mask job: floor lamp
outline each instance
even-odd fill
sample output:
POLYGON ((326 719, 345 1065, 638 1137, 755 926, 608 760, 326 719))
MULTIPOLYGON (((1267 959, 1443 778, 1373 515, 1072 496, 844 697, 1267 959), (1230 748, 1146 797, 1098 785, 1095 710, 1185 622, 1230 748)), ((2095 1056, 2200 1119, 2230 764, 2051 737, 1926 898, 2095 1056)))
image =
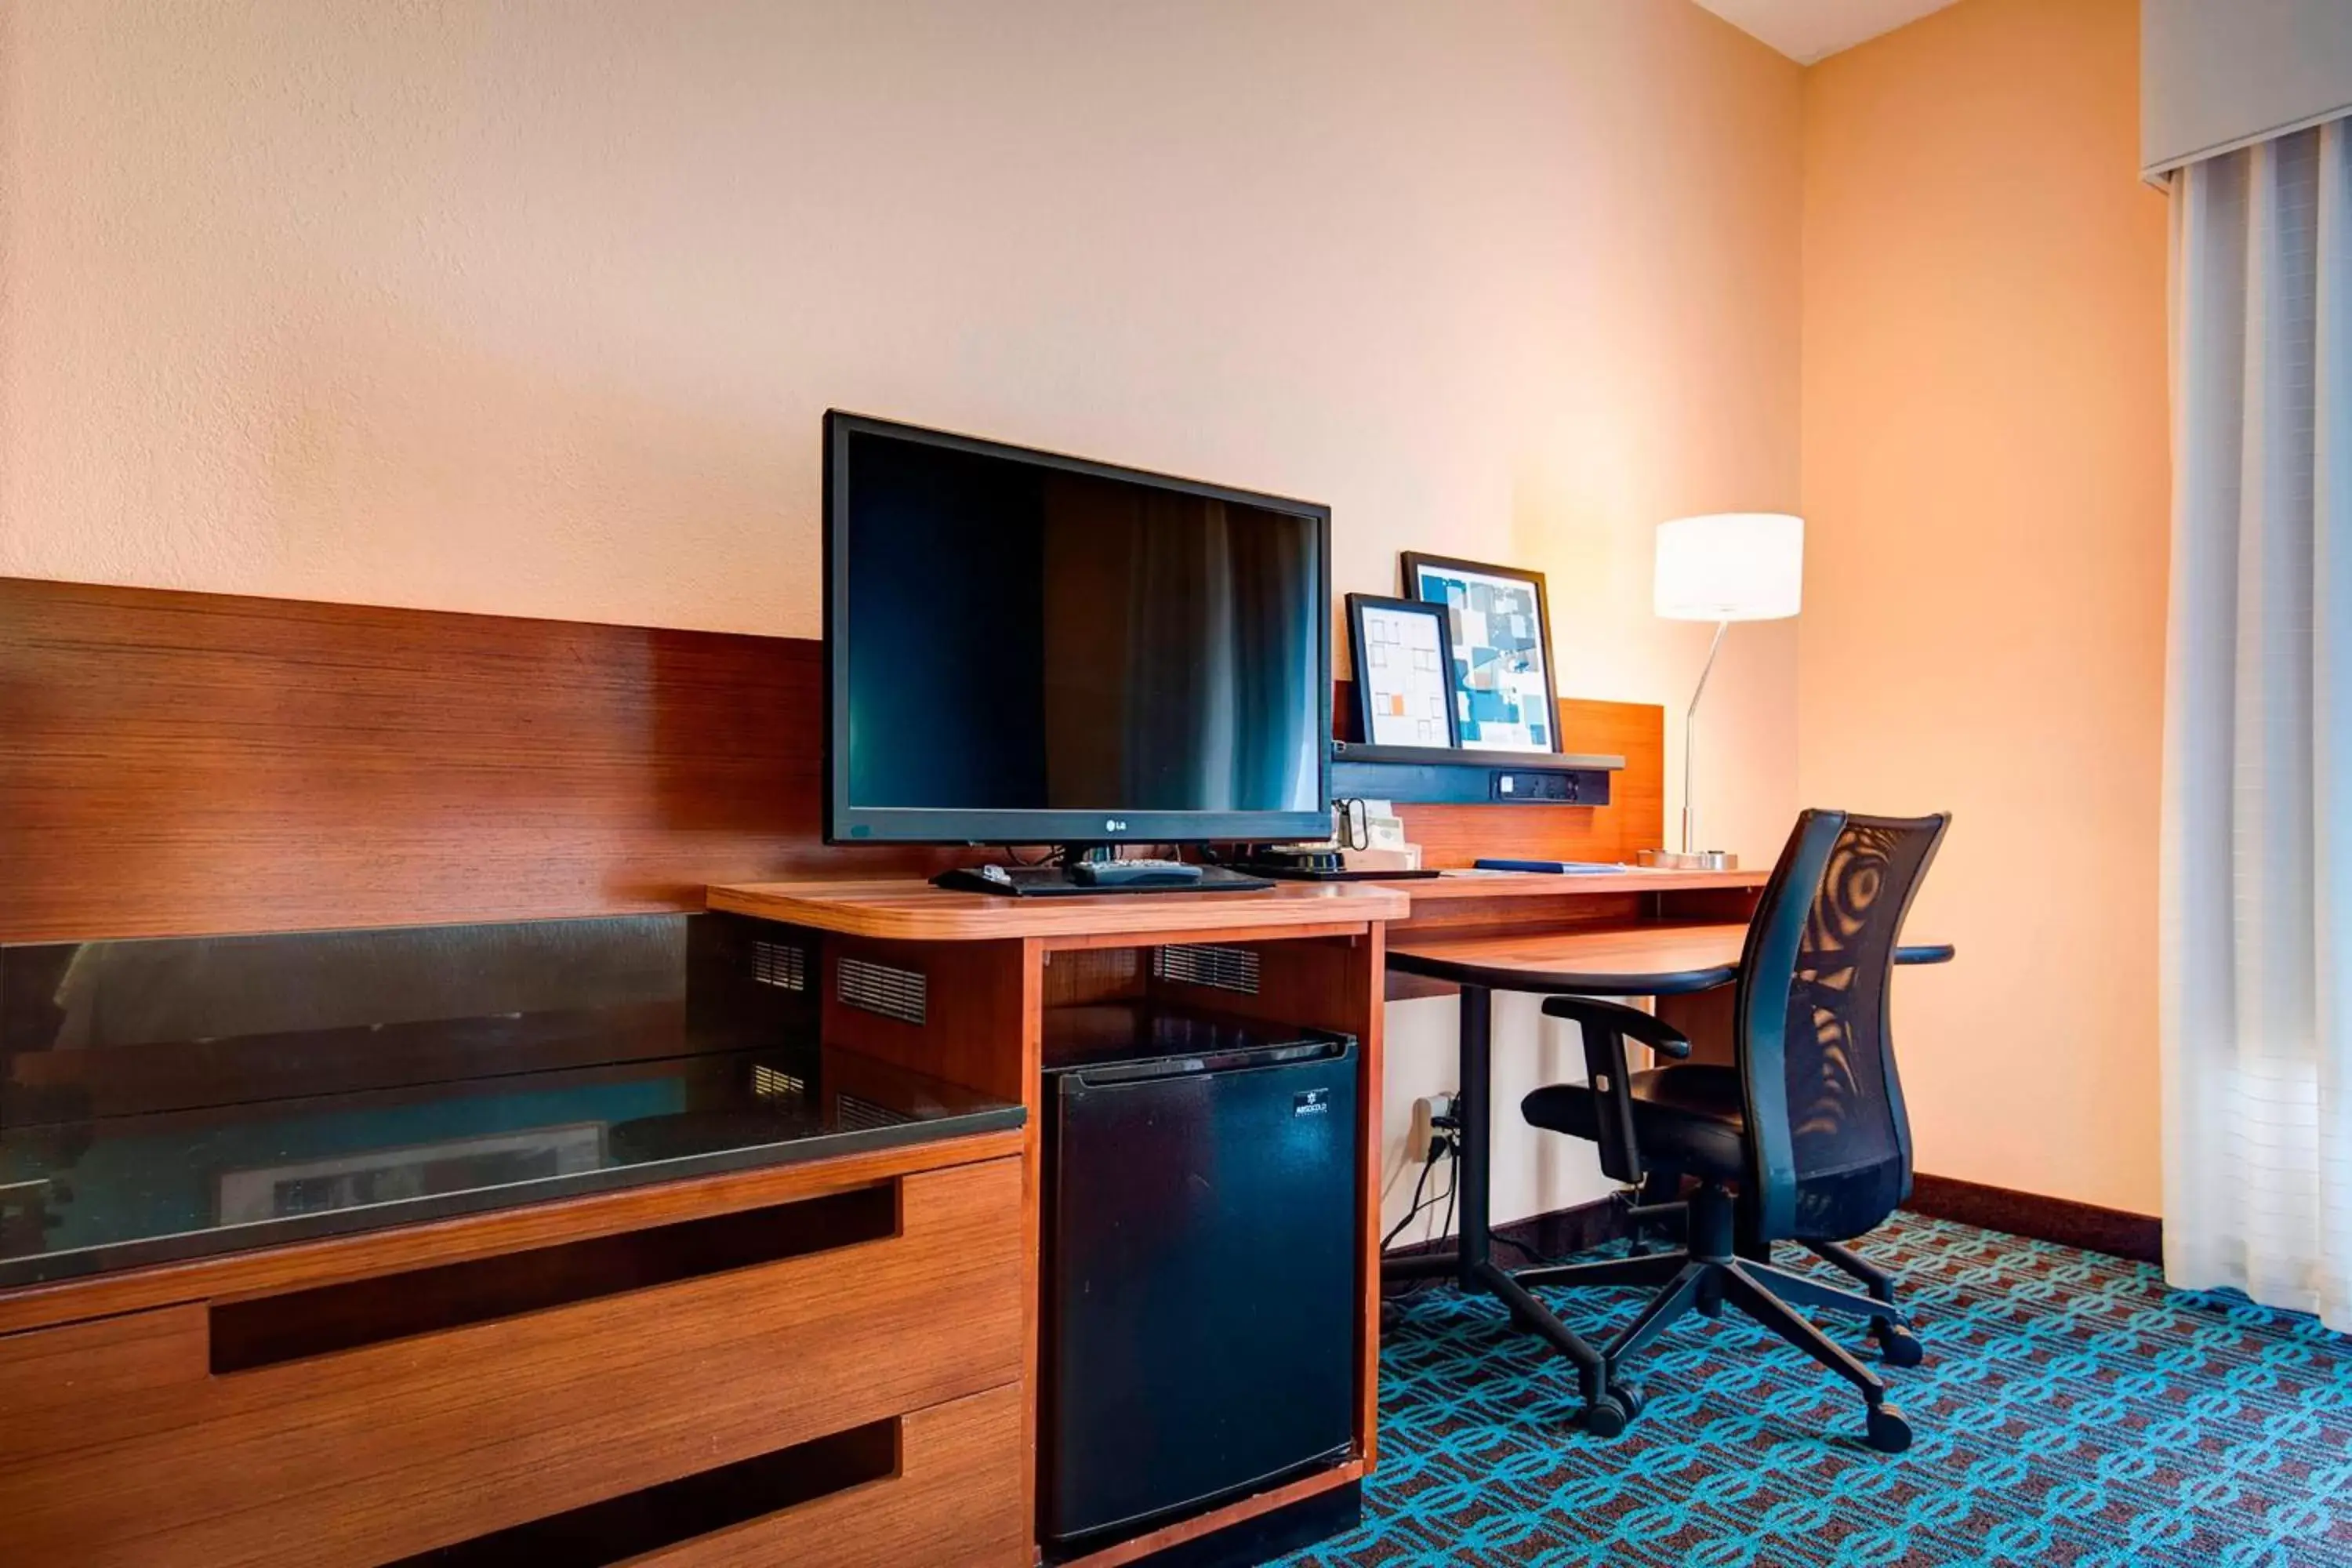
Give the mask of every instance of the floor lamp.
POLYGON ((1686 714, 1680 850, 1643 851, 1642 863, 1685 869, 1737 869, 1737 857, 1727 850, 1698 848, 1693 767, 1698 707, 1726 632, 1732 622, 1789 618, 1800 613, 1801 593, 1803 522, 1798 516, 1773 513, 1725 513, 1688 517, 1662 523, 1656 529, 1654 608, 1664 618, 1716 622, 1716 633, 1686 714))

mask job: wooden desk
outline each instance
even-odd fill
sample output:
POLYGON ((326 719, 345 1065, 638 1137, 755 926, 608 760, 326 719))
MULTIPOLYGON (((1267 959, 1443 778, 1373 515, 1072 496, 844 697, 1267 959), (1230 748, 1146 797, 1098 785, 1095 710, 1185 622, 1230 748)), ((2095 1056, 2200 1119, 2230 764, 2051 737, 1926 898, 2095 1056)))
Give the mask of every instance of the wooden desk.
MULTIPOLYGON (((1617 929, 1452 933, 1433 932, 1422 938, 1401 932, 1388 948, 1391 965, 1409 973, 1463 984, 1567 994, 1667 996, 1708 991, 1734 982, 1748 928, 1744 923, 1662 921, 1617 929)), ((1895 963, 1911 964, 1948 962, 1955 955, 1951 945, 1929 943, 1898 947, 1895 963)))
POLYGON ((1387 883, 1292 884, 1260 893, 1101 894, 1034 900, 948 892, 907 880, 747 884, 710 888, 709 907, 794 927, 818 984, 827 1042, 1023 1102, 1031 1111, 1024 1146, 1027 1344, 1024 1444, 1035 1442, 1042 1040, 1052 1010, 1119 999, 1150 999, 1354 1035, 1360 1044, 1359 1222, 1361 1238, 1358 1449, 1339 1465, 1083 1559, 1107 1568, 1363 1477, 1376 1458, 1382 1003, 1398 979, 1413 987, 1462 990, 1462 1248, 1458 1255, 1403 1263, 1405 1272, 1457 1274, 1470 1288, 1527 1295, 1488 1259, 1489 1002, 1493 989, 1724 995, 1764 872, 1700 873, 1630 869, 1601 875, 1471 874, 1387 883), (922 1002, 902 1019, 844 1005, 837 980, 845 962, 892 970, 922 1002), (1218 988, 1198 978, 1205 970, 1160 962, 1175 949, 1234 949, 1254 976, 1246 987, 1218 988))
MULTIPOLYGON (((1585 874, 1450 871, 1437 878, 1390 884, 1411 894, 1412 910, 1408 920, 1391 926, 1392 942, 1423 942, 1440 937, 1497 938, 1631 929, 1667 922, 1745 922, 1768 877, 1767 871, 1683 871, 1629 867, 1620 871, 1585 874)), ((1391 1000, 1446 993, 1452 984, 1391 965, 1385 991, 1391 1000)))
MULTIPOLYGON (((1494 1294, 1577 1366, 1589 1402, 1601 1369, 1601 1357, 1491 1258, 1490 1185, 1491 1107, 1491 994, 1496 989, 1552 994, 1729 998, 1747 932, 1746 922, 1664 918, 1622 926, 1448 930, 1415 934, 1411 921, 1392 937, 1387 954, 1392 970, 1459 987, 1459 1226, 1455 1249, 1382 1261, 1384 1279, 1416 1279, 1452 1274, 1465 1290, 1494 1294)), ((1728 1061, 1728 1005, 1698 1012, 1692 1021, 1717 1026, 1717 1039, 1694 1039, 1695 1054, 1728 1061)), ((1898 947, 1896 963, 1946 963, 1955 955, 1951 945, 1928 943, 1898 947)))

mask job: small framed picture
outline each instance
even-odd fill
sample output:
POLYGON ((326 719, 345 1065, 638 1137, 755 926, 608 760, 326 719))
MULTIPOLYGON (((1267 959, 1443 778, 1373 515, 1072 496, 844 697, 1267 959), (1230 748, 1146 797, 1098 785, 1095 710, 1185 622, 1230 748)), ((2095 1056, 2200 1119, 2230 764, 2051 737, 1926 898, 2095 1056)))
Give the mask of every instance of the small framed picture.
POLYGON ((1361 735, 1370 744, 1450 748, 1457 745, 1446 617, 1442 605, 1350 593, 1346 599, 1361 735))
POLYGON ((1472 749, 1549 752, 1558 751, 1558 708, 1549 653, 1548 602, 1542 573, 1407 552, 1402 557, 1406 596, 1445 609, 1459 747, 1472 749))

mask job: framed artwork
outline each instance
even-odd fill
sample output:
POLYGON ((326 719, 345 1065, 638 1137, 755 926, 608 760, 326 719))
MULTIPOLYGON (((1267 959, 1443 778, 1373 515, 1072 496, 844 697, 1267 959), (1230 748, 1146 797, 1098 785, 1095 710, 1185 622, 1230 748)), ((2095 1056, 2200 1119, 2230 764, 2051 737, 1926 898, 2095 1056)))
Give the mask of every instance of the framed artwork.
POLYGON ((1370 744, 1450 748, 1457 745, 1447 617, 1441 605, 1349 593, 1346 599, 1360 734, 1370 744))
POLYGON ((1407 552, 1402 556, 1406 596, 1445 608, 1459 746, 1468 749, 1550 752, 1558 750, 1557 702, 1549 654, 1549 616, 1544 577, 1541 573, 1407 552))

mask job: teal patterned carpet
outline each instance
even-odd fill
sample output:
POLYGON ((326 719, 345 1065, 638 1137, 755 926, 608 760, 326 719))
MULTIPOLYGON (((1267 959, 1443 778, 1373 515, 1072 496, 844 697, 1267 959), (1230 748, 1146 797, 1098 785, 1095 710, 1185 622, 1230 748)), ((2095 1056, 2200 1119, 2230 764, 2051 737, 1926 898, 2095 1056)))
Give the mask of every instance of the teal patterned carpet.
MULTIPOLYGON (((1860 1401, 1846 1385, 1735 1314, 1677 1324, 1633 1373, 1649 1405, 1622 1438, 1600 1443, 1573 1429, 1574 1376, 1507 1326, 1498 1304, 1430 1287, 1391 1301, 1383 1346, 1382 1449, 1361 1529, 1283 1561, 1287 1568, 1372 1564, 1540 1563, 1706 1568, 1938 1564, 2352 1568, 2352 1340, 2236 1296, 2168 1293, 2151 1267, 1905 1214, 1860 1248, 1898 1273, 1927 1353, 1922 1367, 1881 1370, 1917 1436, 1907 1455, 1884 1458, 1860 1444, 1860 1401)), ((1546 1298, 1579 1331, 1598 1338, 1637 1310, 1638 1293, 1547 1291, 1546 1298)), ((1860 1350, 1860 1329, 1832 1331, 1860 1350)))

